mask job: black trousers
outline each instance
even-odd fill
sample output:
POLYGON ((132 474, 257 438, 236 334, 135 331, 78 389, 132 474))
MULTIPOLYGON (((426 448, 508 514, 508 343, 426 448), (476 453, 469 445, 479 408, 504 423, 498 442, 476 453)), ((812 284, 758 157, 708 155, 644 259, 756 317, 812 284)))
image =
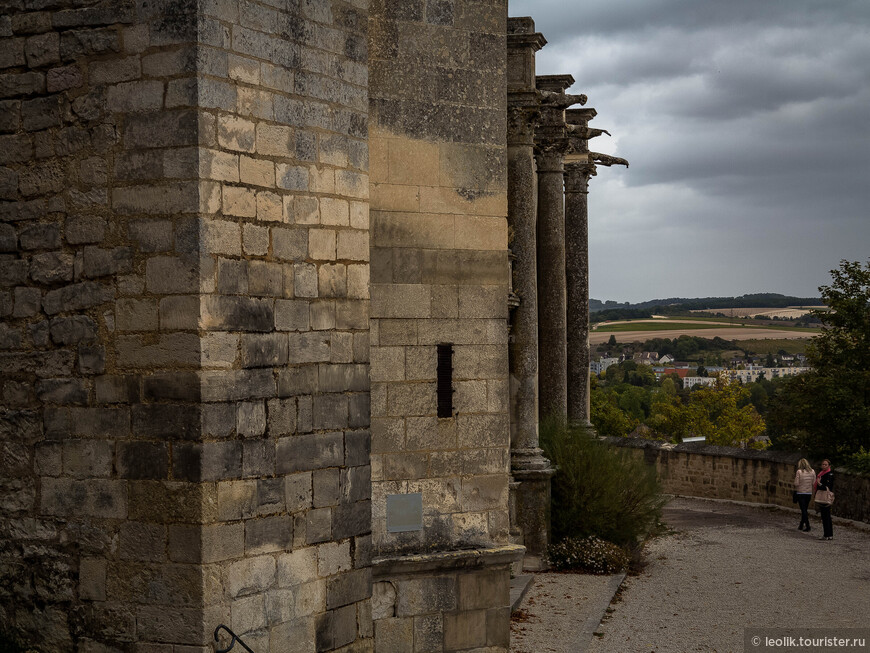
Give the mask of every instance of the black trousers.
POLYGON ((812 494, 798 494, 797 496, 797 502, 801 511, 801 519, 799 524, 799 528, 805 524, 809 529, 808 507, 812 494))
POLYGON ((819 504, 823 529, 823 537, 832 537, 833 535, 832 527, 831 508, 830 504, 819 504))

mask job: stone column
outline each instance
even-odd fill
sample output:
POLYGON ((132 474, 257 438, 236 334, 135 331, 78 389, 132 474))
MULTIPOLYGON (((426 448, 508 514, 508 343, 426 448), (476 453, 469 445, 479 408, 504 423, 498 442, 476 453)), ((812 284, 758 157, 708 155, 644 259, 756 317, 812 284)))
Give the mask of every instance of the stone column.
POLYGON ((568 420, 574 424, 591 430, 590 414, 589 349, 588 339, 589 325, 589 293, 588 206, 587 202, 589 178, 597 173, 594 164, 578 161, 565 163, 566 278, 567 312, 567 335, 568 420))
POLYGON ((569 148, 568 128, 565 123, 565 108, 576 103, 585 103, 586 97, 569 95, 563 92, 574 82, 572 75, 552 75, 536 77, 538 88, 543 91, 541 107, 541 124, 536 130, 536 159, 538 171, 538 212, 537 241, 540 416, 567 419, 567 345, 564 196, 564 157, 569 148))
POLYGON ((534 31, 534 22, 529 18, 509 18, 508 26, 508 221, 513 262, 513 289, 520 302, 512 311, 509 356, 511 395, 511 503, 511 531, 513 540, 526 546, 525 568, 542 569, 550 534, 550 479, 554 471, 539 447, 537 254, 536 235, 537 209, 537 185, 534 154, 534 132, 539 119, 540 94, 536 91, 534 70, 535 54, 546 42, 542 35, 534 31))

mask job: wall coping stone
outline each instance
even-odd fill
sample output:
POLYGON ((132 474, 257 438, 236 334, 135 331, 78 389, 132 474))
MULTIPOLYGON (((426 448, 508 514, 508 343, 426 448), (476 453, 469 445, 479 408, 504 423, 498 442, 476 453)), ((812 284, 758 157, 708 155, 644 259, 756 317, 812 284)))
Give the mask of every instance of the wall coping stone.
POLYGON ((678 452, 691 453, 722 457, 740 458, 796 465, 803 456, 801 454, 780 451, 748 449, 707 444, 702 442, 683 443, 675 444, 667 442, 635 438, 629 438, 610 436, 603 439, 610 444, 617 446, 642 449, 655 449, 678 452))
POLYGON ((374 558, 372 562, 373 577, 379 578, 405 574, 414 574, 423 572, 490 567, 510 564, 522 560, 526 549, 523 545, 508 544, 493 547, 420 554, 374 558))

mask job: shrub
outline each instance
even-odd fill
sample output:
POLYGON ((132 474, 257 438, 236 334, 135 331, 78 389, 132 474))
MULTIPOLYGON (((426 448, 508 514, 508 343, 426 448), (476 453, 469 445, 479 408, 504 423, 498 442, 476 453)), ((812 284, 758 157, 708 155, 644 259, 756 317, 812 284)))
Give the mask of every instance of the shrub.
POLYGON ((621 546, 632 547, 648 534, 659 520, 665 500, 654 469, 625 449, 615 448, 587 433, 584 429, 568 427, 558 421, 548 420, 541 424, 540 443, 546 455, 558 469, 552 480, 551 520, 554 543, 569 537, 580 538, 594 536, 621 546))
POLYGON ((844 466, 850 471, 857 474, 870 477, 870 452, 863 447, 860 447, 858 451, 852 454, 846 461, 844 466))
POLYGON ((576 538, 570 537, 550 546, 548 550, 551 566, 557 570, 578 570, 595 574, 610 574, 624 571, 629 567, 630 558, 627 552, 622 548, 593 536, 582 538, 576 538))

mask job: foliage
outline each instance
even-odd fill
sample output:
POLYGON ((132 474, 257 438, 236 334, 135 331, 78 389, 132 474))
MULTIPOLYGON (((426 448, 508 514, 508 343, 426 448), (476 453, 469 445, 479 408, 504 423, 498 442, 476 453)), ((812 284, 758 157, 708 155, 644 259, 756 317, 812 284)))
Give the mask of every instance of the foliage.
POLYGON ((864 448, 870 448, 870 261, 865 265, 843 260, 839 269, 830 271, 833 279, 830 286, 820 286, 820 293, 831 311, 817 311, 816 315, 826 328, 813 339, 807 350, 807 357, 814 369, 806 374, 791 378, 783 385, 770 402, 768 422, 772 441, 779 448, 797 449, 809 456, 846 458, 864 448))
POLYGON ((857 474, 870 477, 870 452, 863 447, 861 447, 858 451, 854 453, 845 461, 844 466, 849 470, 857 474))
POLYGON ((554 420, 541 423, 540 442, 545 454, 556 466, 557 471, 552 480, 552 527, 555 542, 570 537, 596 536, 619 545, 632 546, 648 533, 659 519, 664 502, 655 469, 633 455, 632 451, 610 446, 581 428, 574 428, 554 420))
POLYGON ((746 386, 735 382, 728 383, 721 375, 715 385, 701 387, 692 393, 688 409, 688 420, 692 433, 696 436, 704 436, 708 444, 724 446, 735 446, 762 449, 767 445, 757 439, 765 433, 765 423, 754 407, 748 403, 750 391, 746 386))
POLYGON ((551 565, 557 570, 578 570, 594 574, 612 574, 626 570, 631 559, 625 549, 596 537, 591 536, 586 538, 572 537, 566 538, 550 546, 548 552, 551 565))

